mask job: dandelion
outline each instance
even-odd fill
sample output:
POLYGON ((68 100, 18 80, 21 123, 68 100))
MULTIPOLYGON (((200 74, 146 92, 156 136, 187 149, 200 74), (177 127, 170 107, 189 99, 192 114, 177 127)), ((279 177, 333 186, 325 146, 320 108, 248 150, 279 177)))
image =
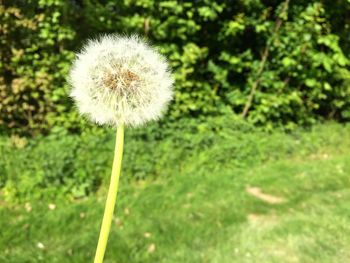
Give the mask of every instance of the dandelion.
POLYGON ((124 138, 124 126, 135 127, 160 118, 172 98, 172 89, 173 81, 165 58, 139 37, 133 36, 106 35, 94 40, 89 41, 79 54, 73 64, 70 74, 69 81, 72 87, 70 93, 80 113, 99 125, 107 125, 117 128, 115 152, 109 189, 94 262, 99 263, 103 261, 117 196, 122 158, 124 138))
POLYGON ((172 86, 173 82, 165 59, 137 36, 127 37, 122 37, 115 35, 102 37, 96 40, 90 41, 78 56, 73 65, 70 75, 70 82, 72 87, 70 95, 75 101, 78 108, 79 112, 98 124, 118 127, 122 125, 131 126, 138 126, 152 120, 156 120, 161 117, 164 110, 172 97, 172 86))

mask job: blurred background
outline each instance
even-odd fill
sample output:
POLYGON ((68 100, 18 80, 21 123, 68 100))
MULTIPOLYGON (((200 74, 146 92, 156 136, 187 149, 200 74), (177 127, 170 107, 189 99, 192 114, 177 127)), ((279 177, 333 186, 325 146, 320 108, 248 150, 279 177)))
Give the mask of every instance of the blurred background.
POLYGON ((175 98, 161 121, 136 129, 127 129, 121 185, 105 262, 219 263, 244 262, 350 262, 350 62, 350 0, 221 0, 174 1, 137 0, 0 0, 0 262, 91 262, 95 251, 110 174, 114 144, 114 130, 90 124, 79 115, 68 95, 67 75, 76 53, 88 39, 104 33, 136 33, 145 37, 168 58, 175 80, 175 98))

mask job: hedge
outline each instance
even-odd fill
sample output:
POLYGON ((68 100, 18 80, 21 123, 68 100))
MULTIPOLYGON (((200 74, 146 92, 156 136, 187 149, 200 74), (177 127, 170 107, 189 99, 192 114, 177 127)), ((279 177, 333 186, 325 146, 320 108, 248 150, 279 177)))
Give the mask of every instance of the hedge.
POLYGON ((35 1, 5 0, 0 5, 0 117, 0 132, 32 135, 49 132, 54 126, 63 127, 72 132, 80 132, 90 126, 78 115, 66 93, 69 89, 66 79, 75 52, 80 49, 86 40, 103 33, 137 33, 143 35, 158 47, 160 51, 168 57, 175 79, 175 98, 167 114, 166 122, 174 123, 183 118, 207 117, 225 114, 240 116, 254 124, 270 128, 277 126, 293 128, 297 125, 309 125, 323 119, 350 120, 350 75, 349 68, 350 34, 349 1, 342 0, 306 1, 285 0, 281 1, 252 0, 222 1, 203 0, 187 1, 126 0, 122 1, 103 0, 39 0, 35 1))

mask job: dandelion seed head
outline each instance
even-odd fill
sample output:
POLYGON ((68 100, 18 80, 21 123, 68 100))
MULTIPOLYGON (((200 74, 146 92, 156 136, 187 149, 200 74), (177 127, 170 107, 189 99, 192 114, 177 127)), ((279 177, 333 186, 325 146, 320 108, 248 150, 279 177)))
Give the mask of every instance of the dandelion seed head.
POLYGON ((165 58, 140 38, 136 36, 105 35, 95 40, 89 41, 82 51, 78 54, 70 72, 70 81, 71 87, 70 95, 74 100, 80 113, 86 116, 91 120, 101 125, 106 124, 112 126, 119 126, 123 124, 130 126, 139 126, 149 121, 159 119, 172 98, 172 89, 173 81, 165 58))

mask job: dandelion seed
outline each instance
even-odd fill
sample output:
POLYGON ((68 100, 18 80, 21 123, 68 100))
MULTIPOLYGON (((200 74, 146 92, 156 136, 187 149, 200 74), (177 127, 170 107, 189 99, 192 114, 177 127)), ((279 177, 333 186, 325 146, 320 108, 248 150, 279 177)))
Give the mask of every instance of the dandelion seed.
POLYGON ((127 215, 131 214, 130 213, 130 210, 127 208, 124 209, 124 214, 127 215))
POLYGON ((51 210, 54 210, 56 207, 56 205, 51 203, 52 204, 48 204, 48 208, 51 210))
POLYGON ((156 245, 153 243, 151 244, 150 244, 147 250, 148 253, 154 253, 156 249, 156 245))
POLYGON ((25 209, 28 213, 32 211, 32 207, 30 203, 25 203, 25 209))
POLYGON ((147 232, 145 232, 144 235, 145 238, 150 238, 151 237, 151 233, 147 232))
POLYGON ((37 246, 38 248, 43 250, 44 248, 45 250, 45 247, 43 243, 39 242, 38 241, 37 246))

